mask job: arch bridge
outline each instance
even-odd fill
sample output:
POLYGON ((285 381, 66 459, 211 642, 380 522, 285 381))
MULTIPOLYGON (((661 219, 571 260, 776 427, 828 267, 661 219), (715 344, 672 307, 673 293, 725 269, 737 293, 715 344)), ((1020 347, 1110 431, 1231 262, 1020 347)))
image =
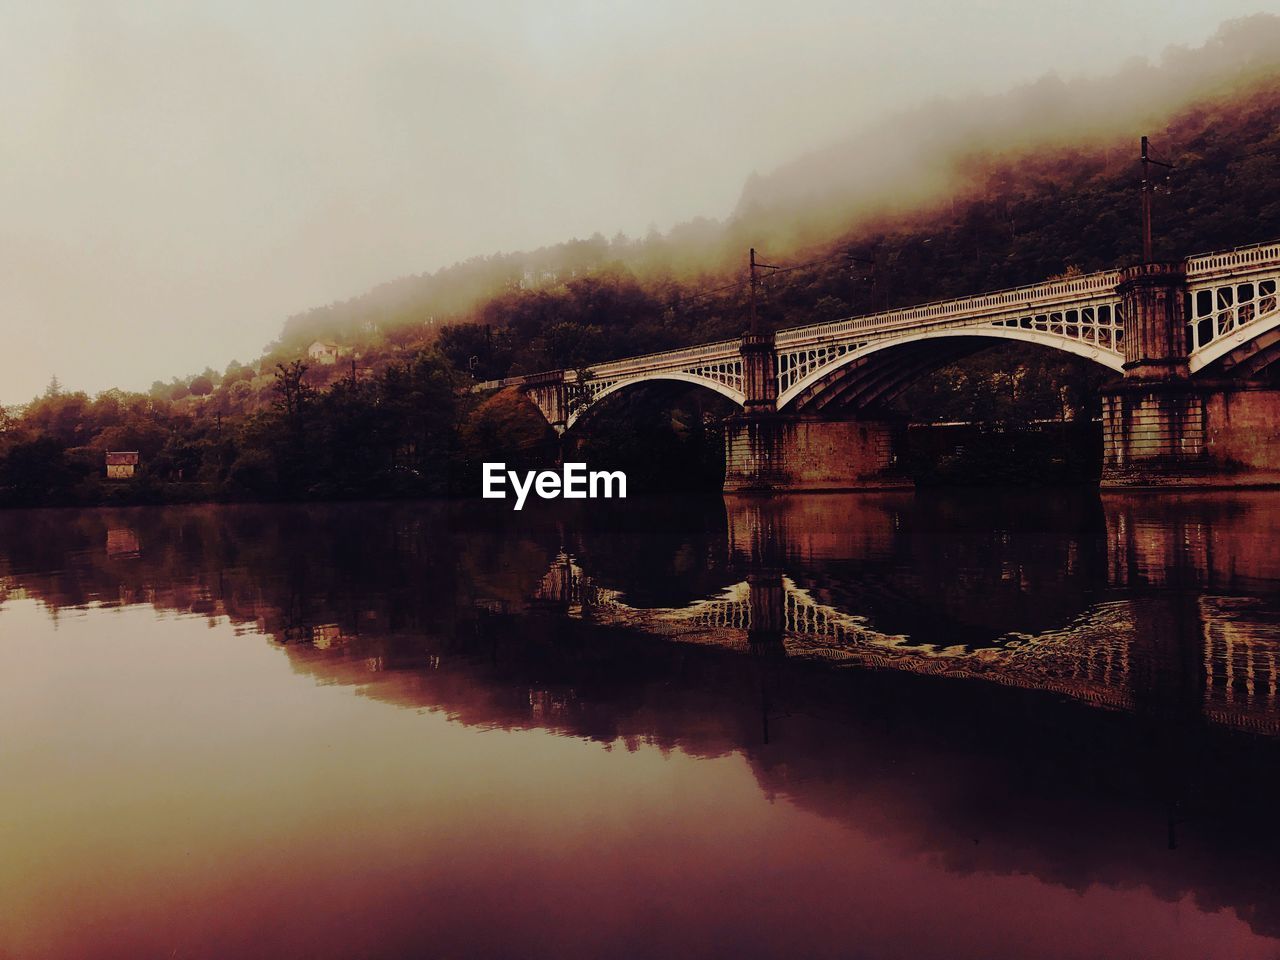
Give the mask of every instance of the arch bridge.
POLYGON ((1280 481, 1280 446, 1271 442, 1280 416, 1280 396, 1260 377, 1280 354, 1280 241, 1191 257, 1183 261, 1150 263, 955 299, 602 363, 581 371, 565 370, 478 384, 480 391, 516 386, 525 392, 559 434, 564 434, 610 395, 642 382, 677 381, 701 385, 741 407, 728 432, 726 489, 842 489, 875 484, 893 464, 893 433, 873 412, 929 372, 1003 340, 1030 343, 1088 359, 1116 373, 1117 383, 1104 397, 1104 482, 1116 485, 1208 484, 1280 481))

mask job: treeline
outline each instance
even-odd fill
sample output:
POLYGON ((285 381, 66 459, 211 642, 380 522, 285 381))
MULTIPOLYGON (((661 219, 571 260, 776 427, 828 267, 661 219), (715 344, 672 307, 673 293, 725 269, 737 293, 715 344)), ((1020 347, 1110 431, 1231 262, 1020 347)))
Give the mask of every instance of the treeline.
POLYGON ((425 352, 386 367, 376 376, 350 377, 321 390, 308 381, 308 366, 300 360, 278 366, 273 376, 273 401, 267 409, 240 417, 176 413, 171 402, 112 390, 93 398, 52 388, 19 417, 7 416, 0 424, 0 504, 9 506, 84 505, 205 500, 337 499, 359 497, 433 496, 452 492, 451 478, 464 474, 472 440, 463 426, 462 405, 468 396, 457 372, 438 354, 425 352), (141 460, 136 477, 126 482, 104 478, 106 451, 137 451, 141 460))

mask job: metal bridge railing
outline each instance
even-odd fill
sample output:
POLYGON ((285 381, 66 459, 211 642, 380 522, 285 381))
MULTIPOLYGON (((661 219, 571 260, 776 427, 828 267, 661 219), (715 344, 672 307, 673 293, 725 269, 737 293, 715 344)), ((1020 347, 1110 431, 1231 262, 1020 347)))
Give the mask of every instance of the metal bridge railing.
POLYGON ((1112 294, 1120 281, 1119 271, 1106 271, 1058 281, 1050 281, 964 298, 940 301, 863 316, 785 329, 776 334, 778 347, 795 345, 808 341, 859 333, 879 333, 970 318, 977 319, 989 313, 1003 313, 1014 307, 1035 310, 1080 299, 1112 294))
POLYGON ((1187 276, 1189 281, 1205 278, 1210 275, 1235 271, 1245 268, 1257 268, 1280 267, 1280 242, 1270 242, 1235 248, 1231 250, 1204 254, 1191 257, 1187 259, 1187 276))
MULTIPOLYGON (((618 378, 625 375, 676 369, 692 362, 703 362, 738 356, 740 340, 732 339, 645 355, 639 357, 627 358, 588 365, 592 376, 596 378, 618 378)), ((566 379, 576 379, 576 373, 569 372, 566 379)))

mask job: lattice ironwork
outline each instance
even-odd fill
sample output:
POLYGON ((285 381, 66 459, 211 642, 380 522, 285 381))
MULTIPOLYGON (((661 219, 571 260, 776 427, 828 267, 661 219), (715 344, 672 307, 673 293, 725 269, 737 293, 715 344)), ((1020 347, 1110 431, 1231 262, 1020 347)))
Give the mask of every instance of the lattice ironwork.
POLYGON ((1258 320, 1274 316, 1277 311, 1277 277, 1239 282, 1194 284, 1188 294, 1188 349, 1192 354, 1222 338, 1227 337, 1258 320))
POLYGON ((1119 370, 1122 363, 1123 325, 1115 273, 1104 273, 953 301, 782 331, 778 335, 778 407, 786 406, 796 396, 840 366, 858 357, 886 347, 927 339, 977 335, 1042 343, 1095 359, 1119 370))
POLYGON ((822 346, 814 346, 799 350, 778 354, 777 365, 778 393, 782 394, 814 373, 837 360, 867 345, 868 341, 856 340, 850 342, 838 343, 822 346))
POLYGON ((1032 312, 994 322, 993 326, 1043 333, 1079 343, 1093 345, 1118 357, 1122 356, 1123 320, 1120 300, 1111 302, 1044 312, 1032 312))
POLYGON ((565 381, 570 413, 568 421, 570 425, 604 397, 632 383, 663 379, 675 379, 704 385, 727 395, 738 403, 742 403, 744 386, 744 370, 741 356, 724 354, 723 349, 716 349, 710 357, 698 356, 696 351, 681 351, 675 362, 662 363, 662 354, 641 365, 631 361, 620 361, 615 364, 603 364, 565 381))

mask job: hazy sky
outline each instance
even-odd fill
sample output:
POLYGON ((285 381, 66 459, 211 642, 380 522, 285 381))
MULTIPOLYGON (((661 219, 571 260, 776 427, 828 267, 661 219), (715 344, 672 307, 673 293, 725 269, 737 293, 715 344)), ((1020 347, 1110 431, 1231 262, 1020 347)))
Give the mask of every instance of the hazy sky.
POLYGON ((999 91, 1054 71, 1065 77, 1109 73, 1130 56, 1156 57, 1170 44, 1200 45, 1224 19, 1277 8, 1275 0, 1141 0, 1061 3, 880 0, 873 2, 598 0, 509 3, 356 2, 0 0, 0 403, 22 402, 43 390, 52 373, 73 389, 131 388, 258 355, 288 314, 355 294, 383 280, 436 268, 471 255, 533 247, 595 232, 640 234, 696 215, 727 215, 752 169, 764 172, 875 117, 934 96, 999 91))

